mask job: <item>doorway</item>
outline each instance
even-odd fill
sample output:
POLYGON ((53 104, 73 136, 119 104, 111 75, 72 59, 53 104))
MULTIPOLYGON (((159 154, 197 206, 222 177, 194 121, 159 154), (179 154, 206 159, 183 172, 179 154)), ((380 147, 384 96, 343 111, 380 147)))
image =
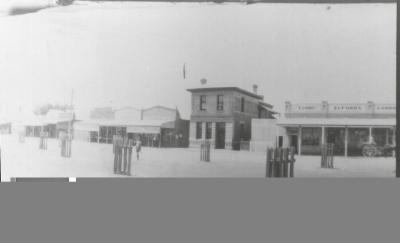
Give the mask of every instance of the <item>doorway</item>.
POLYGON ((281 148, 283 147, 283 136, 278 136, 278 147, 281 148))
POLYGON ((290 147, 294 147, 295 151, 295 154, 298 154, 298 135, 291 135, 290 147))
POLYGON ((215 148, 218 149, 225 149, 225 123, 223 122, 218 122, 216 123, 216 127, 215 148))

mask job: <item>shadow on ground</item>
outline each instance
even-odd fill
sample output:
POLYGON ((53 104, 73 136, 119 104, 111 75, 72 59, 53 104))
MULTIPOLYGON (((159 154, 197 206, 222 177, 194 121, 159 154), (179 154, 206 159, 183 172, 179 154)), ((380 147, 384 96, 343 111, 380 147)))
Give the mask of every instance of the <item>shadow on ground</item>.
POLYGON ((21 15, 25 14, 34 13, 39 11, 43 9, 49 8, 49 6, 44 7, 42 6, 40 7, 15 7, 11 9, 10 10, 8 14, 9 15, 13 16, 16 15, 21 15))

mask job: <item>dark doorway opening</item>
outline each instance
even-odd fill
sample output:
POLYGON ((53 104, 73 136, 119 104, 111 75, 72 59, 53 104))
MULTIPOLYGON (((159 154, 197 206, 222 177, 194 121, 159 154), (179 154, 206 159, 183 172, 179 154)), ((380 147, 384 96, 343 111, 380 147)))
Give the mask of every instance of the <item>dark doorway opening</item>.
POLYGON ((223 122, 217 122, 216 125, 216 135, 215 148, 218 149, 224 149, 225 147, 225 123, 223 122))
POLYGON ((298 135, 291 135, 290 147, 294 147, 295 149, 295 153, 298 154, 298 135))
POLYGON ((279 136, 278 139, 278 147, 281 148, 283 147, 283 136, 279 136))

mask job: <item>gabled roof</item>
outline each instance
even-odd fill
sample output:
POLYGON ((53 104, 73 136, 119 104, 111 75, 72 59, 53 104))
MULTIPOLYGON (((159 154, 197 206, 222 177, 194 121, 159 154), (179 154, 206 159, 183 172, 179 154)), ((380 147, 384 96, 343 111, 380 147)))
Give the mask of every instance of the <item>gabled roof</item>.
POLYGON ((263 100, 264 98, 264 96, 256 94, 240 88, 236 87, 209 87, 205 88, 197 88, 187 89, 187 91, 192 92, 199 92, 218 91, 235 91, 249 96, 258 99, 263 100))
POLYGON ((158 108, 164 109, 172 111, 177 111, 177 109, 175 109, 163 106, 157 105, 158 106, 154 106, 144 109, 143 110, 145 111, 158 108))

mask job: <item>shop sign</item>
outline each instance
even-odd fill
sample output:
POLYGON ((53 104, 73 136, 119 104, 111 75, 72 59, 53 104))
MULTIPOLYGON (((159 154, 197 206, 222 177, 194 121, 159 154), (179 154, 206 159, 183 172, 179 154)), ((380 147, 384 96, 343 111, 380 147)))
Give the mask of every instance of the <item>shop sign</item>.
POLYGON ((366 105, 358 104, 330 104, 329 107, 329 112, 336 113, 341 113, 343 112, 348 113, 357 113, 364 112, 367 110, 367 106, 366 105))
POLYGON ((292 106, 292 112, 306 113, 311 112, 320 112, 322 111, 322 107, 321 104, 297 104, 292 106))
POLYGON ((381 105, 376 105, 375 110, 376 113, 396 113, 396 106, 393 104, 383 104, 381 105))

